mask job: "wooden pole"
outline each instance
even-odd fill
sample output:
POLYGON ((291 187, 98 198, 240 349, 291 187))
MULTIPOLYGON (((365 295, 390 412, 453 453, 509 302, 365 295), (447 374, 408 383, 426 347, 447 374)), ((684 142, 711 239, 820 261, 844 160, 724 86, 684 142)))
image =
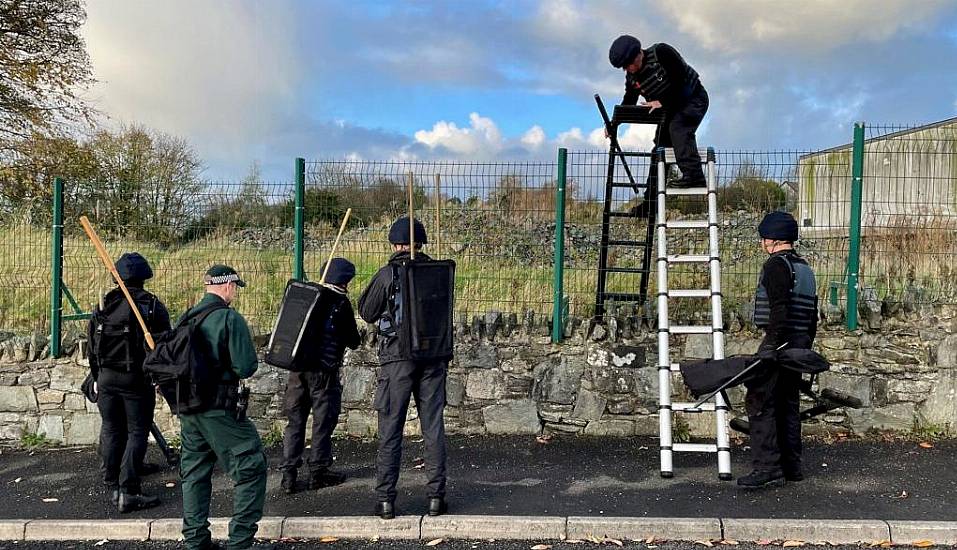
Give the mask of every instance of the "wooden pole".
POLYGON ((329 257, 321 275, 320 284, 324 283, 332 260, 346 226, 351 213, 351 208, 348 208, 345 214, 333 246, 330 252, 329 257))
POLYGON ((435 226, 433 229, 435 244, 434 248, 430 248, 430 250, 434 250, 434 254, 438 254, 440 250, 441 236, 440 214, 441 208, 441 177, 437 172, 435 175, 435 226))
POLYGON ((148 329, 142 316, 127 288, 124 282, 119 275, 114 263, 108 254, 103 244, 96 234, 95 231, 86 216, 81 216, 80 221, 83 228, 87 235, 93 243, 98 255, 113 277, 127 300, 144 334, 147 344, 151 350, 155 348, 155 344, 151 334, 148 329))
POLYGON ((414 260, 415 258, 414 218, 413 194, 414 178, 413 173, 409 171, 408 196, 409 222, 410 240, 409 238, 410 249, 410 259, 414 260))

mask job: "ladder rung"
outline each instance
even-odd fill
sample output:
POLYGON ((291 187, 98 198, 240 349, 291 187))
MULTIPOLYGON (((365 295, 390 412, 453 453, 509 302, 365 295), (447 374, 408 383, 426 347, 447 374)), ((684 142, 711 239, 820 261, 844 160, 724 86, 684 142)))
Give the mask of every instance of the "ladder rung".
POLYGON ((712 295, 710 290, 690 289, 676 289, 672 290, 668 290, 668 296, 678 298, 708 298, 712 295))
POLYGON ((714 329, 710 326, 672 326, 668 329, 671 334, 711 334, 714 329))
POLYGON ((672 450, 676 452, 698 452, 717 453, 717 444, 691 443, 674 443, 672 446, 672 450))
POLYGON ((670 229, 704 229, 709 227, 709 220, 672 220, 665 222, 666 227, 670 229))
MULTIPOLYGON (((673 164, 676 163, 676 157, 673 148, 664 148, 665 162, 669 164, 673 164)), ((707 163, 709 158, 709 148, 699 148, 698 150, 701 160, 702 164, 707 163)))
POLYGON ((626 182, 612 182, 609 187, 616 188, 635 188, 642 189, 648 186, 646 184, 642 184, 626 182))
POLYGON ((698 255, 688 254, 679 254, 677 255, 668 255, 666 260, 670 263, 706 263, 710 262, 711 258, 709 255, 702 254, 698 255))
POLYGON ((703 186, 702 187, 686 188, 665 188, 665 194, 669 196, 694 196, 707 195, 709 191, 707 187, 703 186))
POLYGON ((632 218, 639 217, 634 214, 630 212, 608 212, 607 216, 612 217, 632 218))
POLYGON ((645 268, 625 267, 607 267, 602 270, 608 273, 650 273, 650 270, 645 268))
POLYGON ((601 294, 602 298, 606 300, 629 301, 637 301, 641 298, 640 294, 634 293, 621 293, 605 292, 601 294))
POLYGON ((649 244, 645 241, 629 240, 608 240, 608 246, 626 246, 643 247, 647 247, 649 244))
POLYGON ((715 403, 704 403, 697 407, 693 407, 697 403, 683 402, 672 403, 671 407, 672 411, 676 411, 693 413, 704 412, 715 412, 715 403))

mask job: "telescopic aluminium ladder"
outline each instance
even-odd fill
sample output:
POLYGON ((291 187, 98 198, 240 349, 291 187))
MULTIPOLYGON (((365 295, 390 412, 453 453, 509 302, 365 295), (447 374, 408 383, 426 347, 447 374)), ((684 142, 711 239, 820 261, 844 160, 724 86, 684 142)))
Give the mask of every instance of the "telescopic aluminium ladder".
POLYGON ((711 334, 714 359, 724 359, 724 337, 722 315, 721 275, 719 251, 716 169, 714 149, 700 150, 705 169, 707 186, 694 188, 668 188, 665 181, 669 165, 675 163, 674 150, 669 148, 656 150, 658 176, 656 228, 657 238, 657 287, 659 400, 660 473, 665 479, 673 476, 673 452, 705 452, 717 454, 719 480, 731 480, 730 446, 727 419, 729 409, 724 393, 719 391, 709 402, 699 403, 672 402, 672 373, 679 370, 679 365, 671 361, 670 340, 672 335, 711 334), (673 414, 714 413, 716 438, 714 443, 689 443, 673 442, 672 429, 673 414), (710 299, 711 313, 711 325, 672 325, 669 316, 669 300, 675 298, 710 299), (709 264, 710 287, 706 289, 672 289, 669 285, 669 267, 673 264, 709 264), (667 220, 667 197, 695 195, 707 197, 707 219, 667 220), (671 230, 702 230, 707 232, 708 254, 691 254, 669 253, 669 234, 671 230))

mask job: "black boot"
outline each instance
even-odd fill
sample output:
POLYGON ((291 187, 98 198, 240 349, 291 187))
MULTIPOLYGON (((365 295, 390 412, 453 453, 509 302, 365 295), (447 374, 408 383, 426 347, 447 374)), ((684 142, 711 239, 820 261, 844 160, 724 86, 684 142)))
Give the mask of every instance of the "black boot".
POLYGON ((786 482, 784 474, 780 469, 772 471, 760 471, 756 470, 746 476, 742 477, 737 480, 737 484, 744 488, 750 489, 784 485, 786 482))
POLYGON ((646 199, 639 204, 631 208, 629 212, 630 215, 637 218, 644 219, 648 218, 650 214, 651 210, 653 206, 653 202, 646 199))
POLYGON ((296 469, 282 470, 281 487, 284 493, 288 495, 296 493, 297 473, 296 469))
POLYGON ((158 497, 149 495, 139 494, 131 494, 120 490, 118 498, 118 508, 120 513, 124 513, 151 508, 157 506, 160 502, 158 497))
POLYGON ((785 470, 784 475, 785 479, 790 482, 796 482, 803 481, 804 477, 803 472, 799 469, 792 470, 785 470))
POLYGON ((345 476, 339 473, 326 470, 321 470, 310 473, 309 486, 310 489, 319 489, 338 485, 344 482, 345 476))
POLYGON ((376 504, 374 515, 376 515, 383 519, 389 520, 394 519, 395 515, 394 503, 391 501, 381 501, 376 504))
POLYGON ((443 497, 431 497, 429 500, 429 506, 428 515, 433 517, 442 515, 446 513, 448 509, 446 501, 443 497))
POLYGON ((706 187, 707 183, 705 179, 693 180, 682 177, 679 180, 675 181, 668 185, 668 187, 675 188, 693 188, 706 187))

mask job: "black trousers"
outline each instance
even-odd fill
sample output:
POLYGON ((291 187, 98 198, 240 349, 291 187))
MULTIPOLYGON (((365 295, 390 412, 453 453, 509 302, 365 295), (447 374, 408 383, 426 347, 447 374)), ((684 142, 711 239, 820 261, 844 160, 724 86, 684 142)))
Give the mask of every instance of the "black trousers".
POLYGON ((311 451, 306 460, 310 473, 318 473, 329 468, 333 463, 332 446, 332 435, 337 425, 341 409, 342 387, 338 370, 330 371, 322 371, 290 372, 286 389, 284 406, 287 419, 283 442, 283 459, 279 466, 280 470, 295 470, 301 466, 304 452, 306 423, 311 410, 313 416, 311 451))
POLYGON ((100 439, 101 470, 104 482, 110 485, 117 485, 122 490, 131 494, 140 494, 141 482, 138 472, 142 465, 147 449, 148 437, 153 418, 156 397, 153 388, 141 378, 107 369, 101 369, 97 381, 98 393, 97 404, 102 420, 100 439))
POLYGON ((425 470, 427 478, 428 498, 445 496, 447 455, 445 429, 443 414, 446 402, 447 362, 420 363, 409 361, 399 361, 380 366, 374 404, 378 412, 378 450, 376 462, 377 477, 376 494, 380 501, 395 501, 396 489, 400 469, 403 434, 410 398, 414 397, 425 447, 425 470))
MULTIPOLYGON (((750 427, 750 440, 753 466, 756 471, 773 471, 782 470, 786 473, 796 473, 801 471, 801 458, 802 452, 800 410, 800 396, 801 374, 776 365, 765 367, 763 375, 745 384, 747 391, 745 401, 750 427)), ((811 348, 812 341, 795 341, 793 347, 800 348, 811 348)))
MULTIPOLYGON (((683 107, 673 110, 668 110, 654 142, 655 147, 674 148, 677 164, 684 179, 695 182, 705 182, 705 177, 702 167, 695 134, 709 107, 709 97, 703 86, 699 85, 683 107)), ((650 167, 647 182, 648 186, 645 197, 654 200, 657 189, 658 170, 657 163, 653 160, 650 167)))

